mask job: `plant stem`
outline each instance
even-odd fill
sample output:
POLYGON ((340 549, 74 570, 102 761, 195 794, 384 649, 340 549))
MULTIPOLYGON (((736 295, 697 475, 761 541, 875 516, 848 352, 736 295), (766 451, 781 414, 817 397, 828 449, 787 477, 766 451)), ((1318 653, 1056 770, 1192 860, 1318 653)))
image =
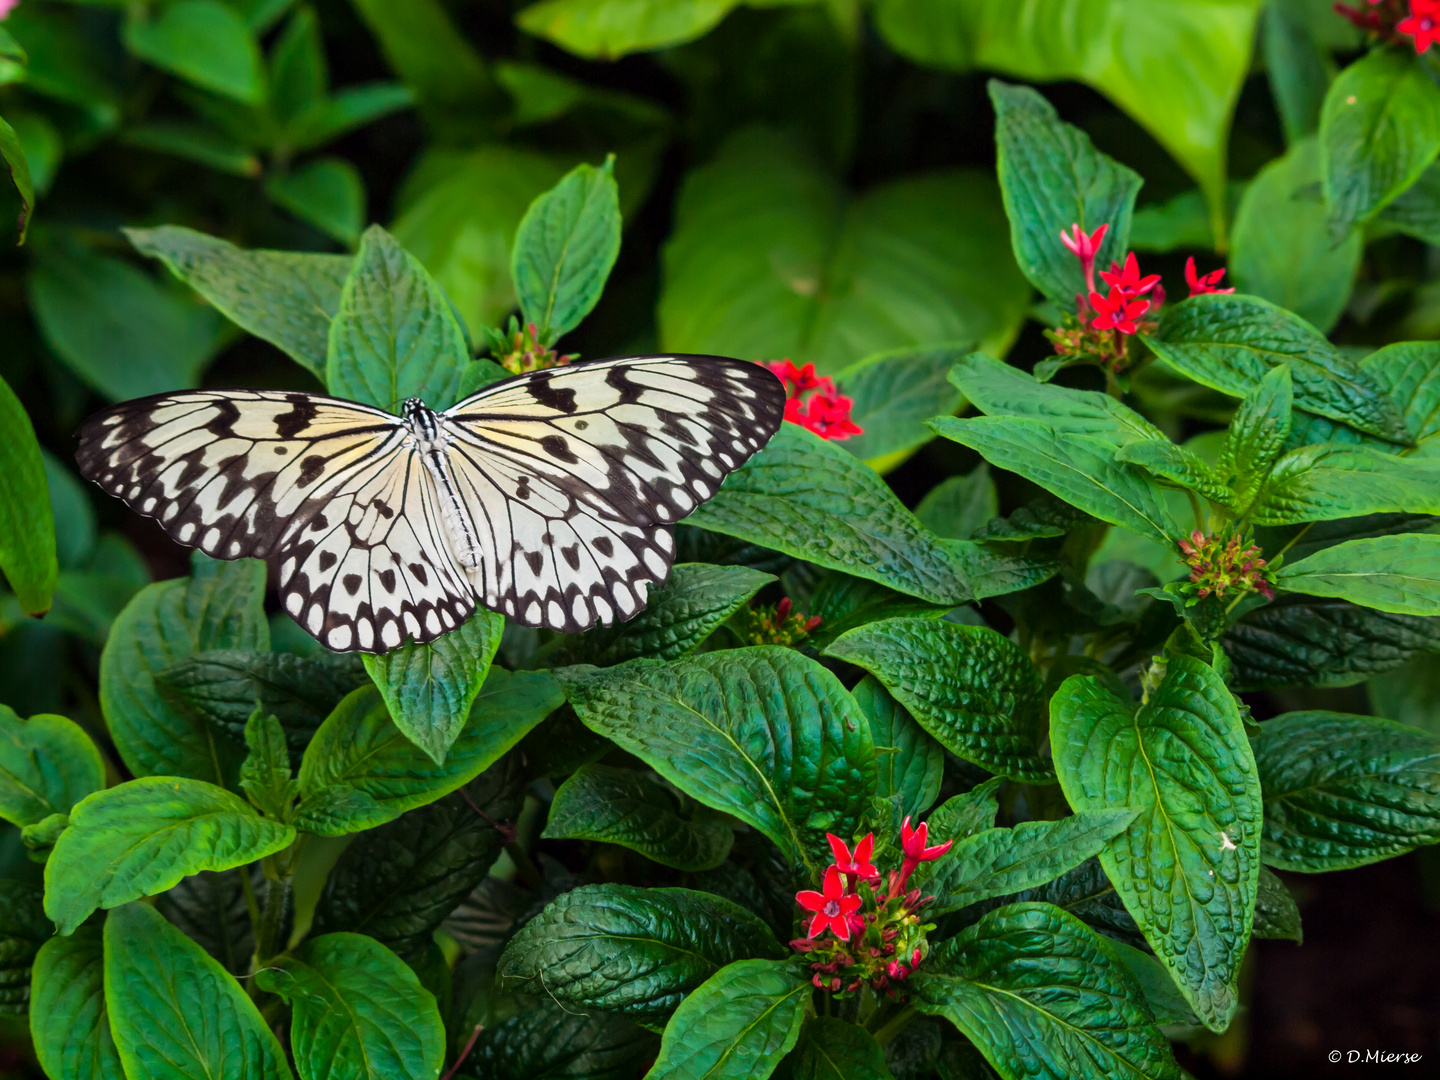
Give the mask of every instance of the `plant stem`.
POLYGON ((1192 511, 1197 528, 1203 532, 1206 528, 1206 519, 1196 492, 1184 488, 1187 497, 1191 505, 1192 511))
POLYGON ((278 880, 270 879, 265 903, 256 932, 256 945, 255 962, 257 967, 262 966, 283 949, 282 936, 285 911, 292 892, 291 875, 287 871, 278 880))
POLYGON ((538 891, 544 884, 543 876, 518 841, 513 841, 505 845, 504 849, 516 867, 517 873, 527 886, 538 891))
POLYGON ((912 1007, 907 1006, 895 1013, 879 1028, 873 1032, 876 1042, 883 1046, 890 1041, 913 1020, 917 1011, 912 1007))

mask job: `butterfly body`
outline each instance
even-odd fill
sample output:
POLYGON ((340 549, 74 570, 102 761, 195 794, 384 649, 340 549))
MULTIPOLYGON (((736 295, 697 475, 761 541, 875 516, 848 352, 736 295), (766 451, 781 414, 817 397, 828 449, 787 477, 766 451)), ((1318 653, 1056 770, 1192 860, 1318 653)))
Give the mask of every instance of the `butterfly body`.
POLYGON ((219 558, 276 557, 282 604, 301 626, 332 650, 386 651, 408 640, 426 642, 457 627, 480 603, 529 625, 571 632, 631 617, 644 607, 649 586, 665 582, 675 551, 669 527, 714 493, 722 479, 768 441, 783 415, 784 387, 760 365, 712 357, 634 357, 551 369, 500 381, 442 412, 409 398, 399 417, 359 403, 301 393, 243 390, 184 391, 121 404, 92 418, 81 428, 78 460, 82 474, 159 523, 173 538, 219 558))

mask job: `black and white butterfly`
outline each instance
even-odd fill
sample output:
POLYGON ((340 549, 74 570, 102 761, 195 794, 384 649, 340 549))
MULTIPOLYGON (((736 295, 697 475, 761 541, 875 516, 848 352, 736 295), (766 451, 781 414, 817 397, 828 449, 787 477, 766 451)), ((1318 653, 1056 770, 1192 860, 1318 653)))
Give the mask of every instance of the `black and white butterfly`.
POLYGON ((724 477, 766 444, 782 420, 785 393, 779 380, 759 364, 714 357, 678 355, 614 359, 543 370, 496 382, 440 413, 411 398, 398 416, 358 403, 299 392, 199 389, 134 400, 95 415, 82 425, 77 459, 82 475, 159 523, 172 538, 217 558, 276 557, 283 607, 304 629, 333 651, 385 652, 409 640, 426 643, 459 626, 480 603, 525 624, 570 632, 629 619, 645 606, 650 585, 665 583, 676 552, 670 526, 714 494, 724 477))

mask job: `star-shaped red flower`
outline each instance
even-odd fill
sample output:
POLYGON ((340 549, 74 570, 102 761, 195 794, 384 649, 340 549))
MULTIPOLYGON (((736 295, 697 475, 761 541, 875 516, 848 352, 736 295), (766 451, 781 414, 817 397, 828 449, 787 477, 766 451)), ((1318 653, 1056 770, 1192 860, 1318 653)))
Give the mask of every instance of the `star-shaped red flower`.
POLYGON ((857 895, 847 895, 838 867, 832 866, 827 869, 823 884, 823 892, 808 890, 797 893, 796 899, 800 906, 814 913, 807 931, 807 938, 814 939, 824 933, 827 928, 833 931, 836 937, 842 940, 849 940, 851 929, 849 917, 861 906, 861 898, 857 895))
POLYGON ((1126 334, 1134 334, 1138 332, 1137 320, 1143 317, 1149 310, 1149 301, 1144 299, 1130 299, 1120 288, 1112 288, 1108 298, 1096 292, 1090 294, 1089 301, 1096 314, 1091 326, 1099 330, 1116 329, 1126 334))
POLYGON ((1440 38, 1440 0, 1411 0, 1411 15, 1397 24, 1397 31, 1412 36, 1417 53, 1425 51, 1440 38))
POLYGON ((1154 274, 1141 277, 1139 273, 1138 262, 1133 252, 1127 256, 1123 269, 1114 263, 1110 271, 1100 271, 1100 277, 1114 289, 1118 289, 1129 297, 1139 296, 1150 291, 1161 280, 1160 275, 1154 274))
POLYGON ((827 838, 833 854, 835 866, 842 874, 868 880, 875 880, 879 878, 879 873, 870 861, 874 844, 874 834, 868 834, 856 844, 853 854, 841 838, 827 832, 827 838))
POLYGON ((1218 288, 1225 272, 1223 267, 1200 276, 1197 272, 1194 256, 1187 258, 1185 275, 1191 296, 1206 294, 1225 294, 1234 293, 1234 288, 1218 288))

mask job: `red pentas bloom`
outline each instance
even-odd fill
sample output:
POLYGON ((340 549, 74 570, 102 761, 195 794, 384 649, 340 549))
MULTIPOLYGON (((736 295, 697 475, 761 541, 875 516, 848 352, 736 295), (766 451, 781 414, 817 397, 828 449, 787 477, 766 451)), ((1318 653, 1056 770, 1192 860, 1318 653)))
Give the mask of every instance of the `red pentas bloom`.
POLYGON ((1187 258, 1185 271, 1186 281, 1192 297, 1205 294, 1227 294, 1234 293, 1234 288, 1218 288, 1225 272, 1223 267, 1202 275, 1198 274, 1194 257, 1187 258))
POLYGON ((853 854, 841 838, 827 832, 827 838, 834 857, 834 866, 842 874, 846 876, 848 885, 853 888, 856 879, 877 880, 881 876, 869 860, 872 856, 874 841, 873 833, 867 835, 856 844, 853 854))
POLYGON ((1112 264, 1111 271, 1100 271, 1100 277, 1111 287, 1130 297, 1135 297, 1150 292, 1161 280, 1160 275, 1153 274, 1140 277, 1137 259, 1133 252, 1127 255, 1123 269, 1117 264, 1112 264))
POLYGON ((784 417, 787 421, 798 424, 827 440, 841 440, 863 433, 863 429, 852 420, 853 398, 839 394, 832 378, 815 374, 813 362, 799 368, 788 359, 770 362, 765 365, 786 385, 787 396, 784 417))
POLYGON ((1409 16, 1397 24, 1396 28, 1400 33, 1413 37, 1414 46, 1418 54, 1425 51, 1440 38, 1440 0, 1411 0, 1409 16))
POLYGON ((953 840, 948 840, 938 846, 927 847, 928 833, 928 823, 923 822, 913 829, 910 826, 910 818, 907 816, 902 823, 901 836, 904 860, 900 877, 900 887, 903 888, 913 870, 919 863, 936 859, 948 852, 953 844, 953 840))
POLYGON ((810 922, 807 933, 809 938, 816 938, 828 929, 838 938, 843 941, 850 939, 851 929, 848 917, 861 906, 861 899, 858 895, 848 894, 842 881, 841 872, 835 865, 827 869, 824 879, 823 892, 801 891, 796 897, 798 903, 807 910, 815 913, 810 922))
POLYGON ((1093 271, 1094 261, 1108 228, 1108 223, 1102 223, 1093 233, 1085 234, 1077 223, 1073 223, 1069 233, 1062 229, 1060 235, 1062 243, 1080 260, 1088 291, 1093 291, 1094 287, 1093 271))
POLYGON ((1125 291, 1113 287, 1108 297, 1095 292, 1089 294, 1089 304, 1096 314, 1089 325, 1097 330, 1117 330, 1122 333, 1132 335, 1139 331, 1138 322, 1149 312, 1151 304, 1149 300, 1131 298, 1125 291))

